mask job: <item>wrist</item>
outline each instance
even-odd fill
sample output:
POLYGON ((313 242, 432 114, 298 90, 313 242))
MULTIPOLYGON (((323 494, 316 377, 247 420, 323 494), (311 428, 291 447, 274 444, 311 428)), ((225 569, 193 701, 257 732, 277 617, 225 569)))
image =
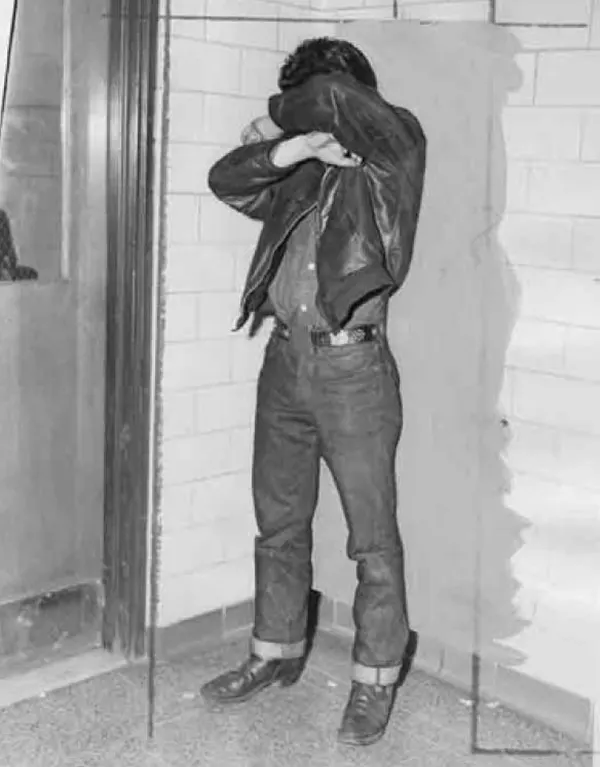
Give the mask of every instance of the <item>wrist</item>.
POLYGON ((288 167, 304 161, 311 158, 312 154, 304 135, 298 135, 279 143, 271 153, 271 162, 276 166, 282 168, 288 167))

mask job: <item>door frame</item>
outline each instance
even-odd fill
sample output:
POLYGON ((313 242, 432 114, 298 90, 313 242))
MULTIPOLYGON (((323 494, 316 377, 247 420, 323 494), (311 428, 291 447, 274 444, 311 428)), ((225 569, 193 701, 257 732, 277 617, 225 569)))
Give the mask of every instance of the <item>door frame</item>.
POLYGON ((151 508, 154 483, 155 350, 158 325, 156 306, 157 262, 155 255, 156 204, 157 94, 159 66, 159 24, 161 0, 110 0, 109 26, 107 209, 107 286, 104 520, 104 603, 101 643, 106 650, 118 650, 128 658, 145 655, 148 615, 151 508))

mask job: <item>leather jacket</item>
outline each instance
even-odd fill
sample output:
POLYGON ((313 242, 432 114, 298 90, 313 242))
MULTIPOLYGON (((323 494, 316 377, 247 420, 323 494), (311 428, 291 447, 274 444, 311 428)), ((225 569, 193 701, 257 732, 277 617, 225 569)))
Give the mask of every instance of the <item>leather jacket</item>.
POLYGON ((224 203, 263 224, 241 299, 241 314, 234 329, 239 330, 255 312, 255 325, 268 313, 268 287, 281 262, 288 236, 301 219, 316 207, 321 220, 316 262, 318 283, 317 307, 334 332, 342 328, 358 304, 381 292, 391 294, 402 285, 410 265, 422 197, 427 143, 418 119, 407 110, 387 103, 378 92, 343 74, 316 75, 302 85, 269 98, 269 116, 284 131, 281 138, 238 147, 217 161, 209 172, 209 188, 224 203), (291 136, 312 131, 330 132, 343 147, 364 159, 358 168, 331 167, 315 159, 287 168, 279 168, 269 159, 278 143, 291 136))

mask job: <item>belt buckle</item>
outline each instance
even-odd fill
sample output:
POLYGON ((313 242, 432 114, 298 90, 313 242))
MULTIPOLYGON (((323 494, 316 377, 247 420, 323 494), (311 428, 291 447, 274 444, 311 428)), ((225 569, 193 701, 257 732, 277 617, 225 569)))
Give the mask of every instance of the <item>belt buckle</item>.
POLYGON ((345 330, 341 330, 336 333, 332 333, 330 336, 331 341, 331 345, 335 347, 347 345, 349 342, 349 332, 345 330))

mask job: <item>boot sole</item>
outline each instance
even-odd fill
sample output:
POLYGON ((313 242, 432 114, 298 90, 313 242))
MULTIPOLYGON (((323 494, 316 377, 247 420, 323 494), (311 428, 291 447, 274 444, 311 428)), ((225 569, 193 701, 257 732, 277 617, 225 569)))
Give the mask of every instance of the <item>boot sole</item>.
POLYGON ((367 746, 372 745, 382 739, 386 731, 383 731, 376 734, 362 738, 358 738, 338 733, 338 741, 340 744, 352 746, 367 746))

